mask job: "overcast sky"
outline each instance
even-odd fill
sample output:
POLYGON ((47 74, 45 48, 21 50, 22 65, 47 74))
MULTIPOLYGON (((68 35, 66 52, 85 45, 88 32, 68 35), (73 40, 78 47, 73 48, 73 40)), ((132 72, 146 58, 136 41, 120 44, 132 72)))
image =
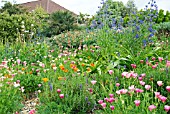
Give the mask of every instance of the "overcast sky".
MULTIPOLYGON (((86 13, 92 15, 94 15, 98 9, 98 6, 102 5, 100 4, 101 0, 51 0, 59 4, 67 9, 76 13, 77 14, 79 14, 79 12, 86 13)), ((164 9, 165 11, 168 10, 170 11, 170 0, 156 0, 157 4, 159 9, 164 9)), ((138 8, 139 9, 143 9, 148 2, 149 1, 151 0, 135 0, 135 3, 138 8)), ((32 1, 36 1, 34 0, 7 0, 5 1, 9 1, 11 2, 16 1, 16 3, 23 3, 32 1)), ((128 0, 112 0, 115 1, 123 1, 125 5, 128 0)), ((0 1, 0 6, 2 6, 2 4, 1 0, 0 1)))

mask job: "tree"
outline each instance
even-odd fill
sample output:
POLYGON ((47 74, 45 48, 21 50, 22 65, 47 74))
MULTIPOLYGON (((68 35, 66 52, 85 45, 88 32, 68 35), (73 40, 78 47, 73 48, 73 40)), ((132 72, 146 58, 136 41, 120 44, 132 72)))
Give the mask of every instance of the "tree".
POLYGON ((6 2, 2 8, 0 9, 0 13, 6 12, 10 14, 8 15, 17 14, 21 14, 27 12, 25 11, 27 10, 22 7, 16 4, 13 4, 9 2, 6 2))
POLYGON ((49 27, 46 32, 46 35, 49 37, 53 35, 57 35, 65 31, 72 30, 70 29, 75 29, 75 27, 74 23, 76 23, 76 19, 71 12, 67 11, 59 11, 55 12, 50 15, 49 23, 49 27))

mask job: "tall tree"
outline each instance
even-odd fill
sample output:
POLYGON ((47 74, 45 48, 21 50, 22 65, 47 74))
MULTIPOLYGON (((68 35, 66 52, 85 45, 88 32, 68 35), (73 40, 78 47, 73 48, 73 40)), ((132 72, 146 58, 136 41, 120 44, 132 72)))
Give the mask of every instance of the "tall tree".
POLYGON ((9 2, 6 2, 2 8, 0 9, 0 13, 6 12, 10 14, 10 15, 15 14, 21 14, 27 12, 25 11, 27 10, 22 7, 16 4, 13 4, 9 2))

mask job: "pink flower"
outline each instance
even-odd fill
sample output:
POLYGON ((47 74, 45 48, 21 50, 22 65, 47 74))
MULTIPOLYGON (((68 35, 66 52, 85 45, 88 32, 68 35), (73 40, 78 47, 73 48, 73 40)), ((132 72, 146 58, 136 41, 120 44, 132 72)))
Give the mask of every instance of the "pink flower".
POLYGON ((170 86, 167 86, 166 89, 169 93, 170 91, 170 86))
POLYGON ((141 82, 143 79, 142 77, 138 77, 138 78, 141 82))
POLYGON ((126 94, 128 90, 126 89, 123 89, 119 90, 121 94, 126 94))
POLYGON ((120 95, 121 94, 120 91, 116 91, 116 94, 120 95))
POLYGON ((60 93, 61 91, 61 89, 57 89, 57 93, 60 93))
POLYGON ((108 102, 111 103, 116 100, 114 98, 110 98, 109 97, 108 102))
POLYGON ((140 63, 144 63, 144 60, 140 60, 140 63))
POLYGON ((89 88, 89 92, 92 93, 93 93, 93 89, 91 88, 89 88))
POLYGON ((93 85, 96 84, 97 81, 96 80, 92 80, 91 82, 93 85))
POLYGON ((139 75, 136 73, 134 73, 132 74, 133 78, 135 78, 139 75))
POLYGON ((144 73, 140 75, 142 76, 141 77, 143 78, 147 75, 144 73))
POLYGON ((109 98, 104 98, 104 100, 108 102, 109 100, 109 98))
POLYGON ((144 91, 141 89, 137 88, 134 90, 138 93, 142 93, 144 91))
POLYGON ((170 67, 170 61, 167 61, 166 63, 166 67, 170 67))
POLYGON ((152 57, 152 60, 155 61, 157 59, 154 57, 152 57))
POLYGON ((113 110, 114 110, 115 107, 114 106, 110 106, 110 109, 113 110))
POLYGON ((135 86, 133 85, 131 86, 129 86, 129 90, 134 91, 135 90, 135 86))
POLYGON ((104 108, 106 108, 106 103, 102 103, 101 106, 104 108))
POLYGON ((147 108, 151 111, 154 109, 156 109, 156 106, 155 105, 151 105, 147 108))
POLYGON ((167 99, 165 96, 160 95, 158 98, 164 103, 167 99))
POLYGON ((120 85, 120 83, 116 83, 116 86, 119 87, 120 85))
POLYGON ((139 82, 142 86, 145 85, 145 82, 141 81, 139 82))
POLYGON ((158 98, 160 96, 160 92, 155 92, 155 96, 158 98))
POLYGON ((114 94, 109 94, 110 98, 113 98, 114 94))
POLYGON ((170 106, 166 105, 165 104, 164 109, 167 113, 170 109, 170 106))
POLYGON ((17 59, 17 63, 20 64, 21 60, 19 59, 17 59))
POLYGON ((162 86, 163 85, 162 81, 157 81, 158 86, 162 86))
POLYGON ((153 64, 152 69, 155 69, 157 67, 157 63, 156 65, 154 65, 153 64))
POLYGON ((38 84, 38 87, 41 87, 41 84, 38 84))
POLYGON ((32 110, 28 113, 31 114, 35 114, 35 110, 32 110))
POLYGON ((98 103, 101 104, 103 103, 103 100, 99 100, 98 103))
POLYGON ((59 96, 62 100, 64 98, 64 94, 60 94, 59 96))
POLYGON ((113 74, 113 70, 110 70, 108 71, 111 76, 113 74))
POLYGON ((145 89, 148 90, 152 87, 149 85, 145 85, 145 89))
POLYGON ((132 68, 136 69, 134 68, 136 68, 136 64, 131 64, 132 68))
POLYGON ((162 62, 163 58, 162 57, 158 57, 159 62, 162 62))
POLYGON ((135 100, 134 102, 136 106, 139 106, 140 104, 140 100, 135 100))
POLYGON ((124 77, 129 73, 127 72, 123 72, 122 75, 122 77, 124 77))

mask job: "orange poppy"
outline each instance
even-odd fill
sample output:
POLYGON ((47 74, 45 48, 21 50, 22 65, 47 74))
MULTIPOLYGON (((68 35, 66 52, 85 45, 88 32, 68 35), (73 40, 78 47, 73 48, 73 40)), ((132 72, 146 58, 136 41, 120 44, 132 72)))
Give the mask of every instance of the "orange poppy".
POLYGON ((48 80, 48 78, 43 78, 42 80, 45 82, 49 81, 48 80))
POLYGON ((83 64, 82 62, 81 66, 85 66, 84 62, 83 64))
POLYGON ((94 63, 91 63, 90 66, 93 67, 95 66, 94 63))
POLYGON ((66 70, 65 68, 64 72, 68 72, 67 68, 66 70))

